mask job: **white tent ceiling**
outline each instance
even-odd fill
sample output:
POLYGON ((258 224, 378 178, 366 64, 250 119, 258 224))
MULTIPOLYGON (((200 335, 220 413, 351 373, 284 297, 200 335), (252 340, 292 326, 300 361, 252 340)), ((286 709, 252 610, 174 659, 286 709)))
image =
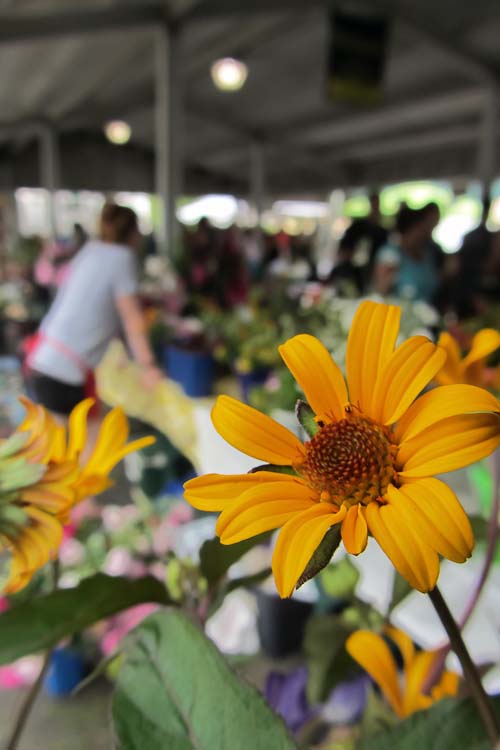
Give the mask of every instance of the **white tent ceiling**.
POLYGON ((124 0, 0 0, 0 188, 38 184, 37 144, 34 135, 41 122, 55 126, 60 141, 63 187, 153 190, 154 110, 154 24, 164 17, 178 29, 184 112, 181 126, 187 191, 232 190, 241 193, 248 191, 250 143, 258 141, 265 151, 267 189, 274 193, 320 192, 341 185, 369 184, 410 178, 473 176, 497 155, 483 151, 482 143, 497 114, 490 115, 500 74, 500 3, 496 0, 372 0, 371 6, 386 10, 393 21, 381 104, 371 108, 331 102, 326 96, 327 2, 317 0, 124 0), (209 75, 210 62, 224 55, 242 56, 251 70, 245 88, 234 95, 215 90, 209 75), (117 148, 106 144, 101 131, 104 120, 126 118, 134 131, 130 146, 117 148))

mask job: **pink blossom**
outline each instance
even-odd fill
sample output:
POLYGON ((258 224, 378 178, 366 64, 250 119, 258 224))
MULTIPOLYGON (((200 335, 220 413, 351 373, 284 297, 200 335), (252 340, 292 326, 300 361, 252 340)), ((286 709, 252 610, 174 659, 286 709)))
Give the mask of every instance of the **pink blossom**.
POLYGON ((77 539, 71 538, 65 538, 62 543, 59 552, 59 557, 63 566, 74 566, 79 564, 84 559, 84 546, 77 539))
POLYGON ((141 604, 127 610, 113 619, 113 623, 111 628, 101 641, 101 649, 104 655, 107 656, 115 651, 119 645, 121 641, 130 631, 136 627, 148 616, 159 609, 158 605, 152 604, 141 604))
POLYGON ((138 519, 139 511, 135 505, 121 506, 113 505, 109 505, 102 508, 102 519, 104 527, 109 533, 118 532, 138 519))

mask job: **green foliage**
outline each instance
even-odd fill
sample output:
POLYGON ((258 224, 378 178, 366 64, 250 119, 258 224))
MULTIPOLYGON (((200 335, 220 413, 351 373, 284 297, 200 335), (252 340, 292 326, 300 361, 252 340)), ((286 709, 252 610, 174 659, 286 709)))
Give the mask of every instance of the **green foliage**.
POLYGON ((200 570, 202 574, 207 580, 209 587, 219 582, 225 575, 231 566, 245 555, 247 552, 258 544, 265 542, 269 539, 270 533, 265 533, 244 541, 230 545, 223 545, 217 537, 206 541, 202 546, 200 550, 200 570))
POLYGON ((295 410, 296 415, 299 422, 309 437, 313 437, 318 431, 319 427, 316 421, 314 412, 307 402, 300 399, 296 401, 295 410))
POLYGON ((328 565, 334 553, 340 544, 341 540, 341 536, 340 525, 336 525, 327 531, 322 541, 314 553, 297 583, 296 589, 315 576, 328 565))
MULTIPOLYGON (((491 745, 487 738, 476 708, 471 700, 457 701, 446 699, 435 704, 426 711, 418 712, 389 730, 365 736, 358 744, 357 750, 485 750, 490 750, 491 745)), ((496 714, 500 716, 500 702, 496 698, 495 703, 496 714)))
POLYGON ((113 716, 118 750, 237 750, 297 750, 297 746, 289 736, 281 719, 275 716, 255 688, 241 682, 215 647, 189 619, 178 611, 169 610, 149 616, 127 639, 125 662, 119 674, 113 702, 113 716))
POLYGON ((251 469, 248 473, 257 473, 260 471, 266 471, 288 475, 294 476, 298 476, 297 472, 290 466, 283 465, 269 464, 263 464, 258 466, 251 469))
POLYGON ((74 588, 61 590, 24 602, 0 615, 0 664, 7 664, 25 655, 53 647, 62 639, 77 633, 96 622, 135 605, 148 602, 169 603, 165 589, 156 579, 149 577, 136 580, 97 574, 74 588))
POLYGON ((347 556, 338 562, 327 566, 322 572, 319 579, 322 592, 331 598, 344 599, 352 597, 360 576, 359 572, 347 556))
POLYGON ((357 667, 345 649, 345 642, 347 638, 356 628, 345 623, 341 615, 316 615, 307 622, 303 646, 309 672, 307 691, 308 700, 313 704, 321 702, 327 698, 331 690, 340 682, 347 679, 358 671, 357 667))

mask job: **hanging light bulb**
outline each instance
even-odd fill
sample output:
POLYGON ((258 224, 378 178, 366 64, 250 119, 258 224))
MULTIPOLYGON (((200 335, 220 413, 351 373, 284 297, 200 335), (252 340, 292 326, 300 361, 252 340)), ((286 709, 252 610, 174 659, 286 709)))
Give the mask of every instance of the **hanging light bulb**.
POLYGON ((115 145, 125 145, 130 139, 132 132, 130 125, 126 122, 121 120, 114 120, 106 123, 104 130, 107 139, 115 145))
POLYGON ((213 63, 211 67, 211 74, 214 85, 221 91, 233 92, 241 89, 245 84, 248 74, 248 68, 246 64, 240 60, 231 57, 227 57, 218 60, 213 63))

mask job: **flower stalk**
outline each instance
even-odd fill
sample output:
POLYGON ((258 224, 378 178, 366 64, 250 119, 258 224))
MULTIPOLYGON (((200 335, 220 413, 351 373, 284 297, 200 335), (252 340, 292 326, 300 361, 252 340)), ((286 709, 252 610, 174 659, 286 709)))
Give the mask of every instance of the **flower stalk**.
MULTIPOLYGON (((500 506, 500 452, 496 451, 491 457, 493 480, 493 492, 492 505, 488 527, 487 542, 486 550, 482 568, 469 600, 460 619, 459 624, 462 631, 471 617, 480 598, 492 566, 499 538, 500 528, 499 524, 500 506)), ((437 651, 436 658, 424 684, 424 692, 429 693, 443 671, 446 659, 451 649, 451 642, 437 651)))
POLYGON ((436 587, 428 594, 446 632, 450 641, 451 647, 460 661, 465 678, 492 746, 493 750, 500 750, 500 728, 490 700, 484 689, 477 669, 473 662, 462 637, 460 630, 451 613, 439 589, 436 587))
MULTIPOLYGON (((42 666, 36 680, 31 687, 25 697, 20 707, 14 722, 10 733, 4 745, 4 750, 17 750, 20 740, 30 716, 43 684, 52 659, 53 649, 49 649, 45 654, 42 666)), ((53 591, 57 591, 59 578, 59 560, 57 558, 52 565, 53 578, 53 591)))

